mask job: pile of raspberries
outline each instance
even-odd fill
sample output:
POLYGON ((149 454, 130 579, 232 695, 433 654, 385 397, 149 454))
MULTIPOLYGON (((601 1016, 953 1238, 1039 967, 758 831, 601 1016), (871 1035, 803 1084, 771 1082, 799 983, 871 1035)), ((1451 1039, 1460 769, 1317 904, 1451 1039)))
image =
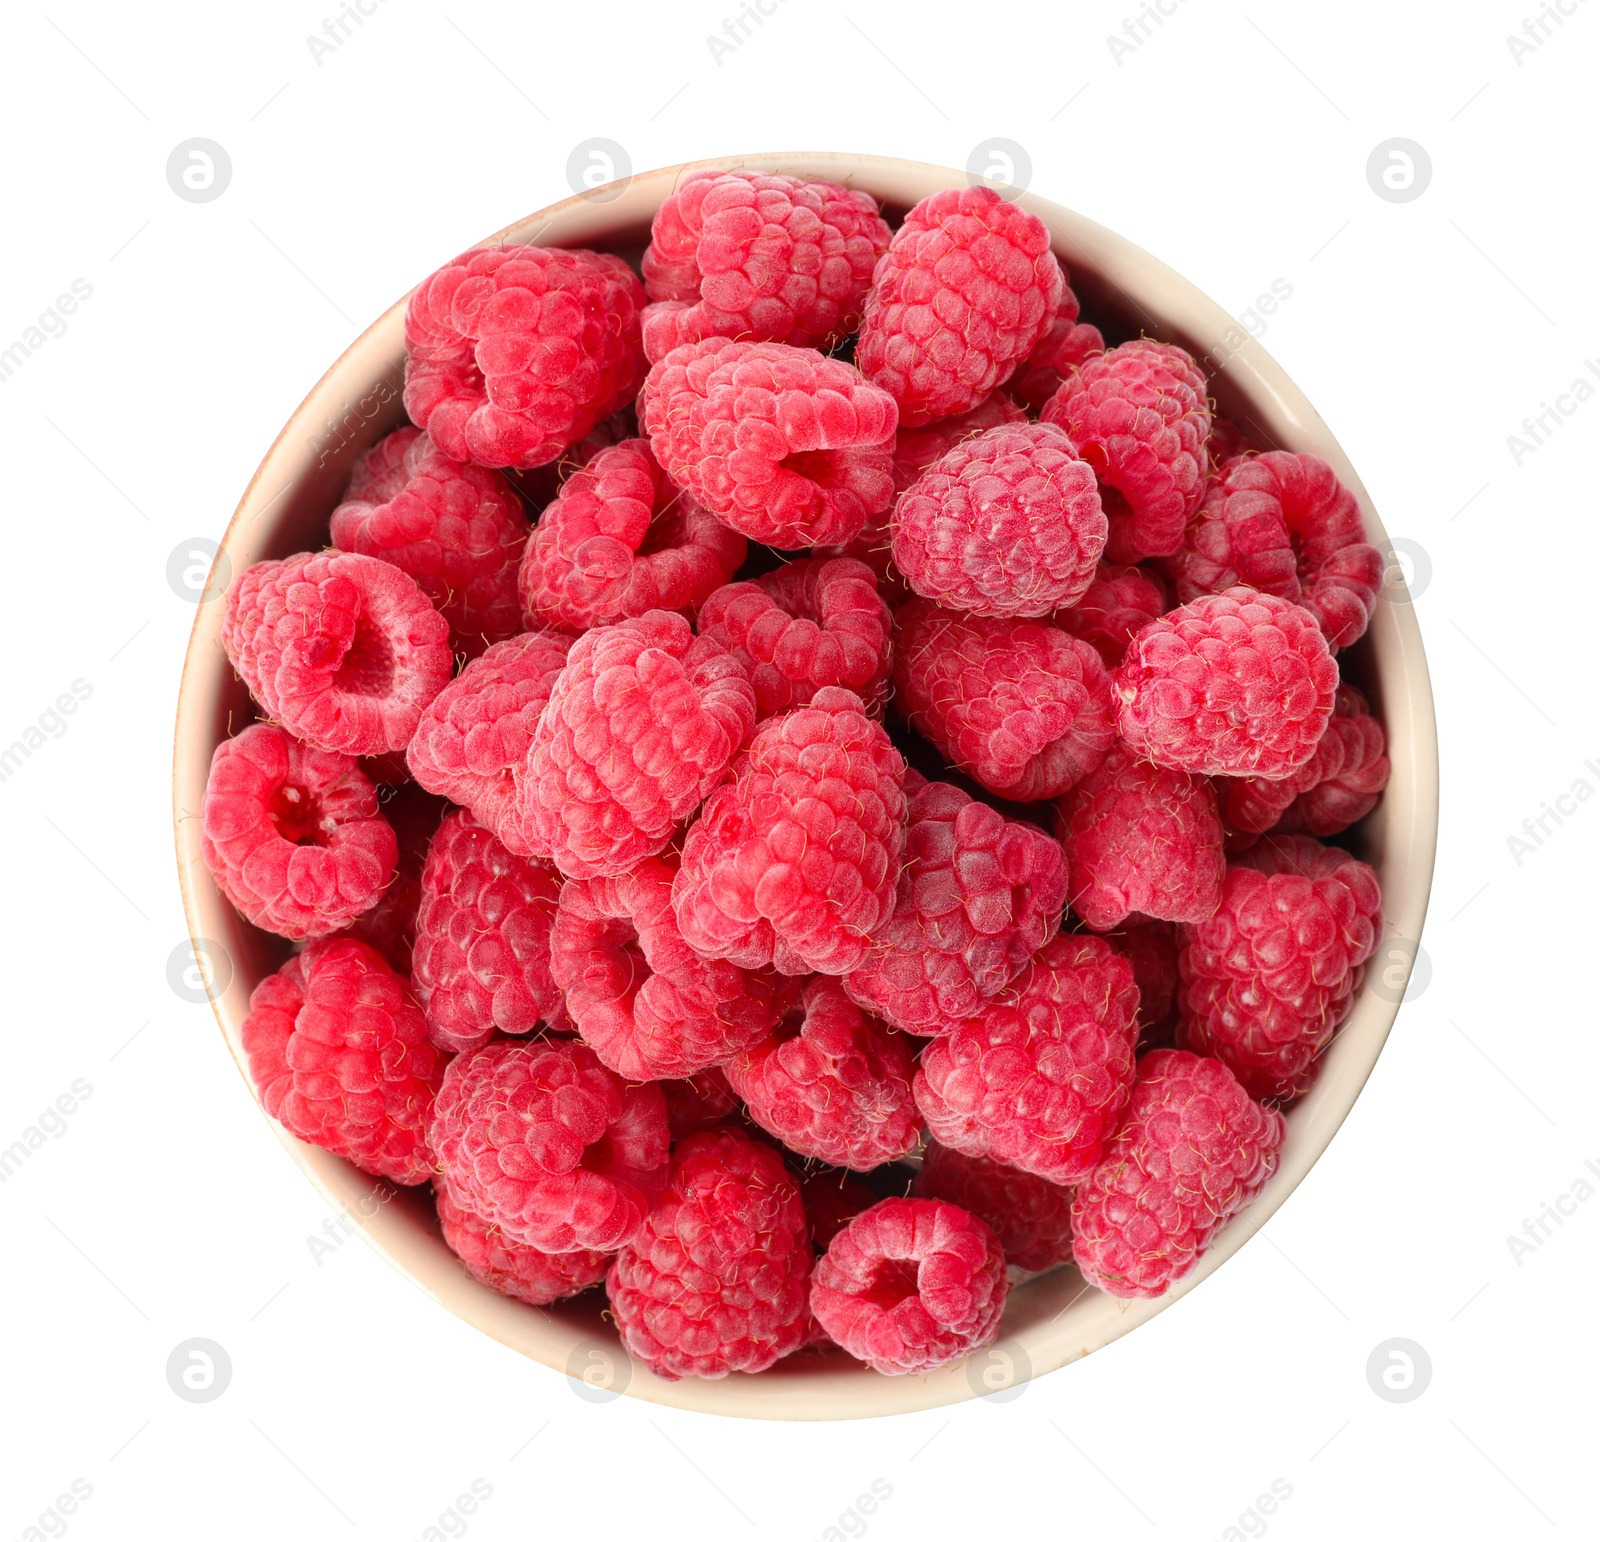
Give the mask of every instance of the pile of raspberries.
POLYGON ((1373 869, 1328 841, 1370 811, 1388 780, 1383 728, 1337 662, 1372 617, 1382 572, 1353 495, 1316 456, 1263 449, 1213 411, 1202 370, 1183 348, 1140 336, 1112 345, 1085 320, 1041 220, 982 184, 934 193, 892 229, 871 197, 836 184, 732 170, 691 175, 660 208, 638 273, 616 254, 510 245, 467 251, 421 284, 406 316, 406 425, 363 455, 330 522, 330 547, 254 565, 228 591, 223 644, 261 716, 216 748, 203 807, 204 859, 247 920, 296 947, 254 991, 242 1038, 260 1100, 292 1132, 397 1185, 432 1185, 444 1239, 478 1281, 536 1306, 602 1286, 626 1350, 660 1377, 721 1377, 833 1344, 885 1374, 926 1372, 995 1340, 1010 1283, 1067 1261, 1114 1296, 1157 1297, 1182 1277, 1276 1170, 1286 1120, 1360 986, 1383 923, 1373 869))

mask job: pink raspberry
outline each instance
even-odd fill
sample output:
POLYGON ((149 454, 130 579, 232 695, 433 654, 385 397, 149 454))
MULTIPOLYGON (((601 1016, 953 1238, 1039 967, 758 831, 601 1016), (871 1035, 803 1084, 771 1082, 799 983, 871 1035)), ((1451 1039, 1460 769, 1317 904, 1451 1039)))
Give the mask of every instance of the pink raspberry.
POLYGON ((540 1308, 589 1288, 603 1281, 611 1261, 610 1254, 594 1251, 551 1253, 512 1240, 491 1223, 456 1204, 446 1192, 440 1191, 435 1198, 444 1240, 474 1278, 499 1293, 540 1308))
POLYGON ((567 1026, 561 993, 551 976, 551 932, 561 885, 549 871, 509 851, 468 812, 458 811, 446 816, 433 840, 424 871, 411 979, 435 1043, 451 1053, 477 1049, 497 1033, 528 1034, 542 1021, 557 1027, 567 1026))
POLYGON ((778 1019, 780 981, 766 971, 748 973, 725 961, 701 959, 684 941, 672 911, 671 894, 678 863, 669 857, 648 857, 626 875, 569 882, 563 887, 551 945, 551 970, 578 1030, 604 1064, 630 1080, 685 1079, 723 1063, 736 1052, 763 1039, 778 1019))
POLYGON ((1114 680, 1118 730, 1136 752, 1157 764, 1202 775, 1251 775, 1273 781, 1291 775, 1311 758, 1331 716, 1339 670, 1313 616, 1296 604, 1240 586, 1216 595, 1201 596, 1149 625, 1135 637, 1114 680))
POLYGON ((1115 562, 1135 562, 1144 557, 1170 555, 1181 548, 1186 523, 1205 491, 1206 443, 1211 425, 1205 376, 1183 348, 1140 338, 1091 357, 1073 369, 1042 410, 1042 420, 1062 427, 1100 478, 1110 525, 1108 556, 1115 562))
POLYGON ((362 913, 340 933, 374 947, 406 981, 411 977, 417 911, 421 901, 421 879, 430 843, 449 805, 410 781, 396 789, 379 789, 380 811, 394 830, 399 847, 395 875, 372 908, 362 913), (383 792, 392 791, 386 801, 383 792))
POLYGON ((669 1140, 664 1096, 656 1084, 628 1085, 604 1067, 588 1046, 574 1041, 497 1041, 455 1057, 447 1066, 429 1125, 429 1135, 449 1197, 515 1241, 549 1252, 613 1251, 632 1240, 665 1183, 669 1140))
POLYGON ((949 760, 996 794, 1019 802, 1057 797, 1101 762, 1115 738, 1111 681, 1093 648, 1053 625, 1039 621, 963 616, 919 597, 899 609, 893 677, 901 714, 949 760))
POLYGON ((843 686, 860 696, 870 711, 880 707, 890 684, 891 617, 867 565, 848 558, 793 561, 755 580, 724 585, 708 598, 698 618, 698 634, 715 638, 747 668, 755 693, 758 721, 806 704, 824 686, 843 686))
POLYGON ((411 576, 387 561, 353 553, 331 551, 257 563, 238 576, 228 593, 221 633, 227 656, 258 702, 293 735, 314 747, 360 756, 405 749, 426 707, 450 680, 454 665, 447 622, 411 576))
POLYGON ((730 1084, 746 1104, 754 1121, 802 1156, 863 1172, 895 1160, 917 1148, 922 1123, 912 1096, 913 1052, 904 1037, 865 1014, 846 996, 837 980, 821 975, 808 982, 797 1004, 763 1040, 736 1053, 725 1067, 730 1084))
POLYGON ((1043 1271, 1072 1257, 1071 1216, 1072 1190, 1011 1166, 984 1158, 970 1156, 930 1141, 913 1187, 915 1195, 949 1202, 977 1216, 993 1230, 1008 1264, 1026 1271, 1043 1271))
POLYGON ((644 439, 629 439, 600 453, 566 479, 554 501, 543 511, 526 546, 517 580, 524 612, 530 623, 578 631, 659 610, 694 612, 717 587, 727 582, 745 559, 748 543, 670 482, 656 463, 644 439))
POLYGON ((624 1346, 656 1375, 672 1381, 688 1375, 717 1380, 733 1372, 758 1373, 801 1346, 807 1337, 807 1282, 813 1256, 798 1187, 775 1151, 725 1128, 691 1135, 674 1151, 669 1183, 633 1243, 620 1251, 606 1280, 611 1306, 624 1346))
POLYGON ((1070 286, 1070 276, 1062 263, 1063 290, 1053 320, 1046 333, 1008 383, 1008 391, 1037 415, 1073 369, 1092 355, 1104 351, 1106 345, 1098 327, 1080 322, 1080 302, 1070 286))
POLYGON ((810 1293, 811 1308, 821 1326, 837 1344, 885 1375, 927 1372, 996 1340, 1008 1287, 1004 1256, 991 1228, 979 1218, 953 1204, 927 1198, 889 1198, 855 1217, 832 1241, 815 1266, 810 1293))
POLYGON ((798 1180, 813 1247, 819 1252, 825 1252, 834 1237, 856 1216, 876 1203, 875 1195, 844 1169, 812 1167, 798 1180))
POLYGON ((731 783, 713 793, 685 839, 681 869, 674 883, 673 903, 683 937, 697 951, 750 969, 770 964, 784 974, 847 973, 861 964, 871 938, 892 912, 905 831, 904 762, 880 725, 866 717, 860 698, 838 687, 824 687, 806 706, 763 723, 736 765, 731 783))
POLYGON ((679 345, 719 336, 829 349, 856 328, 875 264, 889 243, 889 230, 870 195, 832 183, 743 170, 692 173, 658 208, 641 266, 651 301, 643 316, 644 346, 652 363, 679 345))
POLYGON ((642 397, 642 425, 656 457, 672 480, 741 534, 785 550, 851 541, 870 517, 887 509, 893 497, 890 451, 897 420, 893 398, 865 381, 855 367, 812 350, 774 343, 715 338, 674 349, 651 368, 642 397))
MULTIPOLYGON (((1270 493, 1246 484, 1256 478, 1241 475, 1233 487, 1220 472, 1209 482, 1206 494, 1188 525, 1182 546, 1168 561, 1180 603, 1243 584, 1296 602, 1302 598, 1295 554, 1280 501, 1270 493)), ((1224 463, 1222 470, 1249 464, 1245 461, 1224 463)))
POLYGON ((479 658, 467 662, 460 675, 441 691, 425 712, 407 752, 407 765, 421 786, 468 809, 480 823, 492 829, 505 847, 521 856, 529 854, 522 832, 513 773, 527 755, 539 719, 566 661, 572 639, 564 635, 534 631, 492 646, 479 658))
POLYGON ((893 917, 875 934, 862 964, 843 979, 844 988, 854 1001, 898 1027, 920 1035, 937 1035, 958 1020, 974 1016, 1025 966, 1030 956, 1057 933, 1066 899, 1068 870, 1059 845, 1035 826, 1008 819, 949 783, 927 781, 908 771, 909 822, 893 917))
POLYGON ((386 560, 411 575, 449 623, 456 646, 472 656, 522 630, 515 577, 528 531, 528 518, 514 489, 498 473, 445 456, 425 433, 408 426, 389 435, 359 460, 344 499, 330 517, 330 539, 335 548, 386 560))
POLYGON ((1070 608, 1057 612, 1052 618, 1055 624, 1095 647, 1109 671, 1120 666, 1133 635, 1171 608, 1167 588, 1160 574, 1148 567, 1124 566, 1101 562, 1083 596, 1070 608))
POLYGON ((619 874, 666 847, 675 829, 721 781, 754 722, 754 697, 742 664, 712 638, 696 639, 682 615, 654 610, 638 618, 590 630, 573 645, 539 722, 525 760, 513 769, 525 843, 530 851, 550 855, 565 876, 583 878, 619 874))
POLYGON ((1282 1115, 1253 1101, 1223 1063, 1175 1050, 1158 1050, 1142 1057, 1124 1120, 1101 1163, 1077 1191, 1073 1203, 1074 1256, 1086 1281, 1118 1297, 1157 1297, 1190 1273, 1223 1225, 1255 1199, 1275 1170, 1286 1129, 1282 1115))
POLYGON ((1374 870, 1348 853, 1304 837, 1269 838, 1233 863, 1224 879, 1220 907, 1209 920, 1182 928, 1179 961, 1181 979, 1179 1045, 1223 1061, 1253 1097, 1290 1099, 1305 1091, 1316 1077, 1320 1056, 1345 1016, 1381 931, 1381 897, 1374 870))
POLYGON ((1134 914, 1175 921, 1202 921, 1217 910, 1224 868, 1223 831, 1215 794, 1206 780, 1141 760, 1120 744, 1058 804, 1057 827, 1072 878, 1071 906, 1094 931, 1109 931, 1134 914))
POLYGON ((348 1160, 362 1171, 406 1186, 424 1183, 434 1170, 425 1128, 441 1081, 444 1060, 428 1040, 426 1020, 406 984, 374 949, 350 939, 333 938, 315 942, 255 986, 240 1034, 252 1081, 266 1112, 300 1138, 348 1160))
POLYGON ((1173 1047, 1178 987, 1178 928, 1171 922, 1134 917, 1106 939, 1130 962, 1139 992, 1139 1054, 1148 1049, 1173 1047))
POLYGON ((404 399, 408 414, 451 457, 493 467, 531 468, 550 462, 634 396, 645 372, 639 318, 646 301, 643 286, 622 258, 610 254, 506 244, 468 251, 424 280, 411 297, 405 324, 407 354, 404 399))
POLYGON ((1009 377, 1051 328, 1065 284, 1044 221, 983 184, 936 192, 912 207, 873 274, 855 356, 861 371, 899 403, 902 423, 912 426, 966 412, 1009 377))
POLYGON ((380 812, 375 788, 351 757, 304 746, 276 726, 257 723, 219 744, 214 752, 202 805, 202 857, 222 892, 250 923, 290 938, 322 936, 339 931, 355 917, 375 906, 394 875, 398 848, 394 830, 380 812))
POLYGON ((711 1067, 687 1078, 665 1080, 660 1083, 667 1105, 670 1136, 675 1143, 698 1130, 712 1127, 729 1119, 740 1106, 721 1068, 711 1067))
POLYGON ((914 591, 949 608, 992 617, 1040 617, 1077 601, 1091 584, 1108 529, 1094 473, 1058 428, 1038 422, 991 429, 961 442, 928 468, 896 502, 892 522, 892 557, 914 591))
POLYGON ((935 1140, 969 1155, 990 1157, 1065 1186, 1081 1182, 1095 1165, 1115 1129, 1133 1077, 1137 992, 1130 964, 1103 939, 1082 935, 1059 935, 1038 952, 1027 969, 976 1016, 959 1023, 924 1048, 915 1083, 916 1098, 935 1140))

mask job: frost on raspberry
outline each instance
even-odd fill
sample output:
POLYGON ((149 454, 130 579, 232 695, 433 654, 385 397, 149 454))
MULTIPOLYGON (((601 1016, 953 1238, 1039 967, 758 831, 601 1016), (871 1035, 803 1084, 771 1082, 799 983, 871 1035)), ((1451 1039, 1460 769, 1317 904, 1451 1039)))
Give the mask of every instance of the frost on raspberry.
POLYGON ((412 295, 405 322, 407 355, 404 400, 409 417, 449 456, 491 467, 533 468, 551 461, 634 397, 645 373, 639 318, 647 299, 639 279, 620 257, 588 251, 507 245, 470 250, 429 276, 412 295))
POLYGON ((1062 294, 1049 329, 1008 383, 1007 390, 1037 415, 1073 368, 1094 354, 1104 351, 1106 343, 1098 328, 1080 321, 1080 302, 1070 286, 1070 277, 1065 264, 1061 264, 1063 283, 1062 294))
POLYGON ((535 1306, 544 1306, 590 1288, 604 1280, 612 1256, 593 1250, 551 1253, 512 1240, 491 1223, 458 1205, 446 1191, 435 1196, 443 1238, 473 1278, 499 1293, 535 1306))
POLYGON ((1051 620, 1070 634, 1092 644, 1109 670, 1114 670, 1121 664, 1133 635, 1171 609, 1167 583, 1153 567, 1116 565, 1102 561, 1083 595, 1071 607, 1057 612, 1051 620))
POLYGON ((641 267, 651 302, 643 316, 643 344, 652 363, 679 345, 717 336, 830 349, 856 328, 875 264, 889 243, 889 230, 870 195, 832 183, 744 170, 693 173, 660 205, 641 267))
POLYGON ((663 609, 691 614, 744 562, 748 543, 666 478, 643 440, 635 438, 602 450, 569 477, 538 521, 522 555, 518 580, 522 609, 530 625, 560 628, 576 632, 663 609))
POLYGON ((894 398, 868 383, 853 366, 808 348, 716 338, 674 349, 651 368, 642 397, 641 423, 656 457, 671 478, 713 513, 747 537, 786 550, 848 542, 860 533, 868 519, 887 510, 893 496, 890 453, 897 422, 894 398))
POLYGON ((918 1196, 947 1201, 977 1216, 993 1229, 1008 1264, 1026 1271, 1043 1271, 1071 1257, 1071 1212, 1072 1190, 1014 1167, 985 1158, 969 1156, 934 1142, 929 1142, 912 1191, 918 1196))

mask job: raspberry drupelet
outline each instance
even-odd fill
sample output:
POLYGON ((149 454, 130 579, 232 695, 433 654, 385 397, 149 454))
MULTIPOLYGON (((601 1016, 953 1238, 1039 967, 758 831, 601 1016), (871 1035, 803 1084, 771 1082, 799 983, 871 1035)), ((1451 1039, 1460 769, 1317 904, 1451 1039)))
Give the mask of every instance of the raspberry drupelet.
POLYGON ((442 1189, 435 1197, 443 1238, 474 1279, 500 1293, 534 1306, 544 1306, 597 1285, 605 1278, 612 1255, 592 1250, 552 1253, 512 1240, 496 1226, 459 1205, 442 1189))

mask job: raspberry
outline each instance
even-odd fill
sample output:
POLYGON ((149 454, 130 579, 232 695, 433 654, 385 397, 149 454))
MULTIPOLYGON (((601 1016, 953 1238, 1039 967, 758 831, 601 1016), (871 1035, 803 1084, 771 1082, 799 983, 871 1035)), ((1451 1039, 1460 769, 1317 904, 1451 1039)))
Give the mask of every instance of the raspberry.
POLYGON ((739 1108, 739 1101, 720 1068, 712 1067, 688 1078, 665 1080, 660 1083, 666 1100, 670 1135, 676 1143, 698 1130, 722 1123, 739 1108))
POLYGON ((527 856, 512 771, 524 759, 553 686, 564 667, 572 639, 556 633, 531 632, 490 647, 480 658, 467 662, 460 675, 442 690, 425 712, 407 752, 407 765, 421 786, 470 810, 479 822, 492 829, 509 850, 527 856))
POLYGON ((868 1016, 846 997, 838 981, 822 975, 809 981, 798 1003, 775 1029, 755 1045, 737 1052, 725 1067, 730 1084, 746 1104, 753 1120, 798 1154, 858 1171, 866 1171, 904 1156, 918 1145, 921 1123, 912 1094, 913 1054, 904 1037, 868 1016))
POLYGON ((1218 911, 1209 920, 1182 928, 1179 959, 1181 981, 1178 1041, 1182 1047, 1222 1060, 1252 1097, 1289 1099, 1305 1091, 1316 1077, 1319 1057, 1343 1019, 1379 938, 1382 902, 1373 870, 1347 853, 1303 837, 1270 838, 1228 867, 1218 911))
POLYGON ((1190 1273, 1223 1225, 1255 1199, 1275 1170, 1286 1127, 1282 1115, 1253 1101, 1221 1062, 1175 1050, 1157 1050, 1141 1058, 1126 1115, 1102 1162, 1077 1192, 1073 1202, 1074 1257, 1086 1281, 1114 1295, 1131 1298, 1156 1297, 1190 1273))
POLYGON ((1184 772, 1150 765, 1120 744, 1058 804, 1057 827, 1072 878, 1071 906, 1094 931, 1108 931, 1135 914, 1175 921, 1202 921, 1217 908, 1224 868, 1223 829, 1211 785, 1184 772))
POLYGON ((642 425, 656 458, 675 482, 741 534, 783 549, 847 542, 859 534, 868 518, 887 509, 893 497, 890 450, 897 419, 893 398, 865 381, 853 366, 806 348, 714 338, 674 349, 651 368, 642 398, 642 425))
POLYGON ((1036 826, 1008 819, 949 783, 927 782, 908 771, 909 821, 893 916, 874 936, 863 963, 844 978, 844 988, 854 1001, 898 1027, 922 1035, 940 1034, 956 1021, 974 1016, 1024 967, 1029 957, 1057 933, 1066 899, 1068 870, 1060 847, 1036 826))
POLYGON ((411 977, 417 913, 422 895, 421 877, 429 846, 448 805, 409 781, 383 802, 383 791, 379 792, 381 812, 394 830, 399 844, 395 875, 371 910, 361 913, 341 934, 374 946, 406 981, 411 977))
POLYGON ((688 177, 657 211, 641 268, 652 303, 644 312, 642 337, 652 363, 678 345, 717 336, 830 348, 855 329, 876 262, 889 243, 889 229, 871 196, 832 183, 737 170, 699 172, 688 177))
POLYGON ((1043 1271, 1071 1257, 1071 1190, 1003 1163, 964 1154, 930 1141, 914 1185, 915 1195, 950 1202, 982 1219, 994 1232, 1008 1264, 1027 1271, 1043 1271))
POLYGON ((1092 644, 1109 670, 1115 670, 1122 662, 1132 637, 1151 621, 1157 619, 1170 608, 1166 586, 1159 574, 1149 568, 1100 563, 1082 597, 1070 608, 1058 612, 1051 620, 1070 634, 1092 644))
POLYGON ((811 1309, 831 1339, 884 1375, 927 1372, 995 1340, 1008 1288, 1004 1256, 992 1230, 984 1221, 951 1203, 928 1198, 889 1198, 854 1218, 833 1240, 815 1267, 810 1293, 811 1309))
POLYGON ((1241 585, 1220 594, 1199 597, 1146 627, 1134 639, 1114 680, 1120 734, 1138 754, 1160 765, 1204 775, 1252 775, 1273 781, 1291 775, 1310 759, 1331 715, 1339 670, 1313 617, 1299 606, 1241 585))
POLYGON ((770 963, 784 974, 845 974, 862 963, 869 941, 892 912, 905 832, 904 762, 880 725, 866 717, 860 699, 842 688, 824 687, 806 706, 763 723, 735 767, 732 783, 713 793, 685 839, 681 869, 674 883, 673 903, 683 937, 696 951, 752 969, 770 963))
POLYGON ((1031 423, 992 429, 961 442, 926 470, 896 502, 892 522, 892 558, 915 591, 950 608, 979 615, 1040 617, 1077 601, 1088 588, 1105 542, 1107 527, 1093 470, 1076 456, 1072 442, 1052 425, 1031 423))
POLYGON ((1070 276, 1062 263, 1063 292, 1050 327, 1008 384, 1009 392, 1035 413, 1039 412, 1073 368, 1093 354, 1104 351, 1106 345, 1098 328, 1081 322, 1079 301, 1070 286, 1070 276))
POLYGON ((588 1289, 603 1280, 611 1262, 610 1255, 595 1251, 552 1253, 512 1241, 491 1224, 455 1203, 443 1190, 435 1198, 444 1241, 462 1261, 471 1276, 495 1291, 539 1308, 588 1289))
POLYGON ((228 593, 221 633, 227 656, 258 702, 294 736, 318 748, 361 756, 405 749, 425 708, 450 680, 454 663, 449 642, 449 625, 411 576, 389 562, 358 554, 333 551, 257 563, 238 576, 228 593))
POLYGON ((531 625, 548 625, 576 631, 633 617, 655 609, 693 612, 744 563, 746 540, 706 511, 664 477, 644 440, 635 438, 602 450, 567 479, 539 519, 523 555, 518 579, 522 608, 531 625))
POLYGON ((252 1081, 265 1110, 296 1136, 348 1160, 362 1171, 404 1185, 420 1184, 433 1175, 433 1161, 424 1133, 441 1079, 443 1059, 428 1040, 426 1020, 406 984, 375 950, 353 939, 335 938, 315 942, 255 986, 240 1034, 252 1081))
POLYGON ((1035 801, 1058 796, 1099 763, 1114 741, 1112 683, 1093 648, 1047 622, 962 616, 922 599, 913 599, 898 611, 894 677, 900 710, 908 722, 954 764, 992 792, 1015 801, 1035 801))
POLYGON ((1042 410, 1042 420, 1062 427, 1101 480, 1111 531, 1107 554, 1116 562, 1134 562, 1143 557, 1172 555, 1182 546, 1185 526, 1205 490, 1206 442, 1211 424, 1205 377, 1191 356, 1180 347, 1141 338, 1089 358, 1074 368, 1042 410))
POLYGON ((470 250, 430 276, 412 293, 405 324, 407 354, 404 399, 408 414, 451 457, 490 466, 532 468, 550 462, 635 395, 644 373, 639 316, 646 302, 643 286, 621 257, 587 251, 508 245, 470 250))
MULTIPOLYGON (((1241 474, 1232 488, 1221 474, 1210 482, 1204 498, 1186 530, 1182 548, 1170 558, 1169 567, 1180 603, 1241 584, 1294 601, 1302 599, 1294 551, 1279 499, 1246 484, 1250 479, 1241 474)), ((1244 462, 1225 462, 1223 470, 1240 467, 1244 462)))
POLYGON ((578 1030, 604 1064, 630 1080, 693 1077, 762 1039, 778 1019, 780 981, 765 972, 747 973, 725 961, 701 959, 684 941, 670 906, 677 861, 652 856, 623 876, 569 882, 563 887, 551 945, 551 970, 578 1030))
POLYGON ((867 299, 855 356, 862 373, 896 399, 902 422, 911 427, 966 412, 1009 377, 1046 334, 1060 305, 1064 281, 1043 221, 986 185, 937 192, 912 207, 877 267, 867 299))
POLYGON ((223 893, 250 923, 291 939, 334 933, 378 903, 396 868, 397 842, 394 830, 381 815, 375 789, 353 758, 304 746, 276 726, 257 723, 219 744, 213 755, 202 806, 202 858, 223 893))
POLYGON ((668 1144, 665 1098, 656 1084, 628 1085, 604 1067, 588 1046, 574 1041, 497 1041, 457 1056, 447 1066, 428 1132, 450 1197, 516 1242, 550 1252, 613 1251, 631 1241, 665 1182, 668 1144))
POLYGON ((916 1098, 935 1140, 969 1155, 990 1157, 1063 1185, 1080 1182, 1099 1159, 1126 1099, 1133 1072, 1137 994, 1131 965, 1099 937, 1060 934, 1037 953, 1028 968, 976 1016, 963 1021, 925 1047, 915 1083, 916 1098))
POLYGON ((710 1130, 687 1137, 674 1152, 668 1185, 633 1244, 620 1251, 606 1280, 612 1311, 625 1347, 659 1376, 673 1381, 687 1375, 716 1380, 735 1371, 757 1373, 803 1345, 808 1331, 806 1282, 813 1260, 799 1189, 775 1151, 731 1130, 710 1130))
POLYGON ((381 441, 359 461, 344 500, 331 515, 330 538, 336 548, 386 560, 411 575, 449 623, 456 645, 470 656, 522 631, 515 578, 529 524, 517 492, 497 473, 444 456, 425 433, 405 426, 381 441))
POLYGON ((871 568, 850 558, 793 561, 755 580, 725 585, 710 596, 699 615, 698 634, 715 638, 747 668, 755 692, 758 721, 806 704, 824 686, 843 686, 860 696, 870 711, 880 707, 888 691, 892 622, 888 607, 878 594, 871 568))
POLYGON ((902 494, 949 451, 974 436, 999 427, 1021 425, 1028 421, 1025 412, 1002 391, 996 391, 980 399, 970 410, 958 416, 939 419, 916 427, 901 426, 894 441, 892 470, 896 495, 902 494))
POLYGON ((1230 420, 1213 413, 1211 433, 1207 443, 1207 448, 1213 468, 1220 467, 1222 463, 1237 456, 1260 452, 1261 448, 1246 430, 1230 420))
POLYGON ((1106 940, 1130 962, 1139 992, 1137 1020, 1140 1029, 1139 1054, 1156 1047, 1172 1048, 1179 985, 1177 929, 1173 923, 1142 918, 1132 918, 1106 940))
POLYGON ((754 724, 754 697, 743 666, 714 639, 694 637, 687 620, 674 613, 653 610, 640 617, 590 630, 573 645, 537 726, 526 758, 513 769, 526 848, 551 857, 566 876, 582 878, 619 874, 667 846, 675 829, 725 776, 731 760, 754 724))
POLYGON ((818 1252, 825 1252, 832 1240, 852 1218, 876 1203, 875 1196, 858 1180, 840 1168, 813 1168, 800 1177, 799 1184, 812 1244, 818 1252))
POLYGON ((457 811, 445 817, 431 845, 423 875, 412 974, 414 990, 427 1015, 434 1042, 451 1053, 475 1049, 488 1042, 495 1033, 527 1034, 542 1020, 559 1027, 566 1023, 561 993, 551 976, 551 932, 561 884, 545 869, 507 850, 471 813, 457 811))

